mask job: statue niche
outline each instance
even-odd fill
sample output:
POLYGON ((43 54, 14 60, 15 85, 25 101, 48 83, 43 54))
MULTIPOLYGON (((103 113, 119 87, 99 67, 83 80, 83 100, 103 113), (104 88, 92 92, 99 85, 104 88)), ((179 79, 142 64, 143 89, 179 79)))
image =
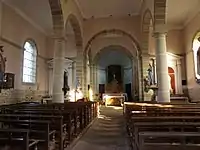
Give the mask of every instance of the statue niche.
POLYGON ((67 93, 70 89, 68 83, 68 72, 66 71, 64 71, 64 80, 63 89, 62 89, 64 93, 64 95, 65 97, 67 93))

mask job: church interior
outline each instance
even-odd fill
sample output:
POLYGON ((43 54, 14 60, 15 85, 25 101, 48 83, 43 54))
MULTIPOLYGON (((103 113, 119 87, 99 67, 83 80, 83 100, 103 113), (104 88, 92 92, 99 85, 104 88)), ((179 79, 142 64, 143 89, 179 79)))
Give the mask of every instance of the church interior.
POLYGON ((200 123, 200 10, 200 0, 119 0, 100 1, 82 0, 0 0, 0 150, 114 150, 154 150, 163 148, 165 150, 181 150, 185 149, 196 150, 200 148, 200 135, 199 131, 200 123))

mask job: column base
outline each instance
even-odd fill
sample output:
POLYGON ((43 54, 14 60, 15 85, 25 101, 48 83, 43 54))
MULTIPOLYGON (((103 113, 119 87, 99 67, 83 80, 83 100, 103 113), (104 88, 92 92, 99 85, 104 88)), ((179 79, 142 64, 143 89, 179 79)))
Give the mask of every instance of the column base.
POLYGON ((61 94, 53 94, 52 101, 52 103, 64 103, 64 97, 63 93, 61 94))
POLYGON ((158 90, 157 102, 162 103, 170 103, 170 92, 169 91, 165 91, 161 90, 161 91, 158 90))

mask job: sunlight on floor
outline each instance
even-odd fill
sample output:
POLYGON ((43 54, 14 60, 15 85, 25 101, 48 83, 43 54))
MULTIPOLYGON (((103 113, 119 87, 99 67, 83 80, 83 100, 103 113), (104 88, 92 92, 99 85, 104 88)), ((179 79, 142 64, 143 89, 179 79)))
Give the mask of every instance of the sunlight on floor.
POLYGON ((111 120, 111 118, 104 115, 99 115, 98 118, 101 119, 107 120, 111 120))
POLYGON ((114 108, 116 110, 122 110, 123 108, 124 107, 116 106, 106 106, 109 107, 114 108))

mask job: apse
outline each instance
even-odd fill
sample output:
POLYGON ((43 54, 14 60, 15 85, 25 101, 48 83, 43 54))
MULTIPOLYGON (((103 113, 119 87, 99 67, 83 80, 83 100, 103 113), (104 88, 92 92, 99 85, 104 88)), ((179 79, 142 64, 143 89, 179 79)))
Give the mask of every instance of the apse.
POLYGON ((116 81, 120 86, 121 92, 127 93, 130 97, 132 95, 131 91, 132 91, 133 72, 132 67, 133 63, 129 54, 128 54, 126 49, 120 46, 110 46, 101 50, 98 54, 97 64, 98 68, 97 72, 98 76, 99 94, 104 93, 106 92, 106 88, 112 81, 116 80, 116 81))

